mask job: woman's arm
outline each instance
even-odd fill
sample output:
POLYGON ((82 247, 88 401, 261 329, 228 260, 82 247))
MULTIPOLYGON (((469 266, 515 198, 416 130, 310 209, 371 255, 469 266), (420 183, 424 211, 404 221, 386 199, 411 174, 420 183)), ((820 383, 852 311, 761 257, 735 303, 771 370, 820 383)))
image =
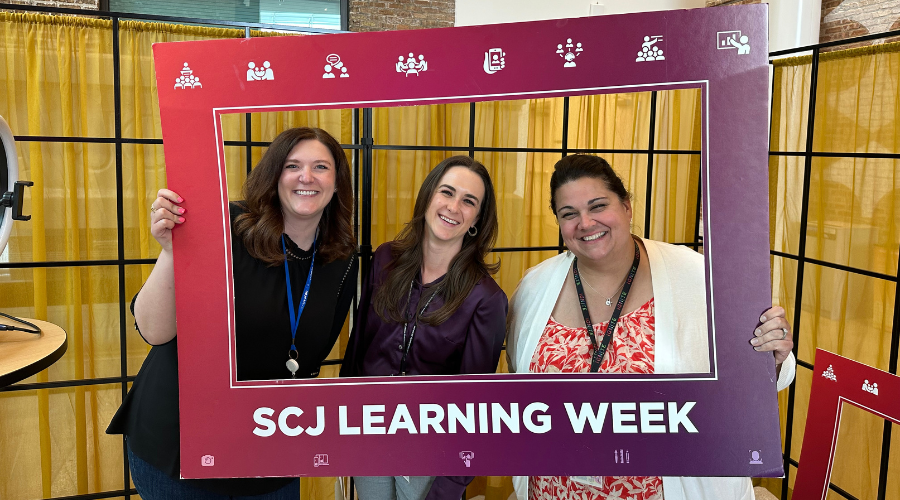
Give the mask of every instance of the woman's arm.
POLYGON ((508 307, 508 300, 504 291, 499 289, 490 296, 483 298, 476 308, 470 323, 459 369, 459 373, 463 374, 484 373, 492 373, 496 372, 505 336, 508 307))
POLYGON ((154 345, 163 344, 173 339, 176 335, 174 282, 174 263, 172 255, 172 230, 176 225, 184 223, 185 209, 177 204, 184 201, 180 196, 168 189, 160 189, 157 197, 151 205, 151 235, 162 245, 162 250, 152 271, 136 299, 134 309, 135 321, 140 333, 147 343, 154 345))

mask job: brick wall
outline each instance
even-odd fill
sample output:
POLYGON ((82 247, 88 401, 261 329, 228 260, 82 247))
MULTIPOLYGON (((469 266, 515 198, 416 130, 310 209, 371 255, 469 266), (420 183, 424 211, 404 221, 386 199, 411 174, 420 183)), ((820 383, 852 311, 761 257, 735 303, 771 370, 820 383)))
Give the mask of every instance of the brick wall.
POLYGON ((99 0, 0 0, 0 5, 5 4, 32 5, 31 6, 66 8, 75 9, 95 10, 99 10, 99 0))
MULTIPOLYGON (((820 43, 900 29, 900 0, 822 0, 822 21, 820 27, 820 43)), ((879 40, 878 43, 896 40, 896 38, 879 40)), ((865 45, 869 43, 864 43, 856 45, 865 45)), ((843 49, 851 46, 842 46, 843 49)))
POLYGON ((454 26, 455 20, 455 0, 349 0, 349 31, 359 32, 448 27, 454 26))

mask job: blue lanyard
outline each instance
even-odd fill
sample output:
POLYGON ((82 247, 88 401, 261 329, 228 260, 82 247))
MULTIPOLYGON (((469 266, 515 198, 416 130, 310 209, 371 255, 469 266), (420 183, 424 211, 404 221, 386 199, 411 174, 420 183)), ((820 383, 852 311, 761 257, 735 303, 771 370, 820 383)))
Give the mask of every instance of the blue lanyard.
POLYGON ((292 344, 289 353, 298 351, 295 346, 295 339, 300 317, 305 307, 309 292, 314 265, 316 250, 316 241, 315 237, 312 245, 313 249, 313 254, 308 275, 298 308, 295 316, 295 310, 292 297, 291 282, 288 270, 287 255, 286 245, 284 239, 284 235, 282 235, 282 244, 285 257, 284 267, 285 271, 288 303, 291 322, 292 336, 292 344))

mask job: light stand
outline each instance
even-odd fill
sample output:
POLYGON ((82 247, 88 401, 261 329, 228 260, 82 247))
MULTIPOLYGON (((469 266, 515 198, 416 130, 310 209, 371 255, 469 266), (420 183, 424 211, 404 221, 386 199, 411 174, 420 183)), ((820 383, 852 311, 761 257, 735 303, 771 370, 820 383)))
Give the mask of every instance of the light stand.
POLYGON ((12 220, 20 220, 25 221, 30 220, 30 216, 22 215, 22 208, 24 200, 24 186, 34 186, 32 181, 18 181, 18 162, 13 135, 6 121, 0 115, 0 145, 2 149, 0 153, 0 255, 5 250, 11 231, 12 220), (7 207, 12 207, 11 218, 7 214, 7 207))

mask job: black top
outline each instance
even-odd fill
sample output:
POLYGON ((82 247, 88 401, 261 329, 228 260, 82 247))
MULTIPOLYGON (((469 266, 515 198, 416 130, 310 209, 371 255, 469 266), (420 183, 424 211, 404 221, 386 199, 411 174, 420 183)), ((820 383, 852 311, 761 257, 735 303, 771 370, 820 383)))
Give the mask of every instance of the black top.
MULTIPOLYGON (((237 374, 239 380, 266 380, 291 378, 285 364, 291 344, 291 332, 283 265, 271 267, 249 255, 240 237, 233 233, 232 244, 235 297, 237 374)), ((144 362, 131 389, 107 429, 108 434, 125 434, 132 451, 140 458, 174 478, 179 478, 179 445, 177 347, 177 337, 171 341, 153 347, 144 362)), ((297 377, 310 378, 318 375, 321 363, 330 352, 342 328, 357 287, 358 262, 355 256, 327 263, 317 254, 307 303, 300 320, 295 343, 299 356, 297 377)), ((191 480, 193 484, 210 491, 235 495, 254 495, 267 493, 287 485, 293 478, 268 478, 264 479, 235 479, 191 480)), ((308 274, 313 251, 301 250, 285 236, 288 251, 297 257, 289 257, 288 265, 296 309, 308 274)), ((231 221, 242 212, 239 205, 231 204, 231 221)))

